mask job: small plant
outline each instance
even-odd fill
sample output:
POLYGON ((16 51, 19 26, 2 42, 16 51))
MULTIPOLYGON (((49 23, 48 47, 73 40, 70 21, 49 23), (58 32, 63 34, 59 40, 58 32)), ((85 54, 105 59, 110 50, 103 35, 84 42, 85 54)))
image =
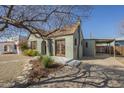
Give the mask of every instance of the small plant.
POLYGON ((43 58, 43 56, 42 55, 38 55, 40 56, 39 61, 41 62, 43 58))
POLYGON ((40 55, 38 51, 30 49, 26 50, 25 49, 23 53, 25 54, 23 55, 30 56, 39 56, 40 55))
POLYGON ((47 56, 44 56, 42 59, 43 64, 45 68, 49 68, 53 63, 54 61, 51 57, 47 56))

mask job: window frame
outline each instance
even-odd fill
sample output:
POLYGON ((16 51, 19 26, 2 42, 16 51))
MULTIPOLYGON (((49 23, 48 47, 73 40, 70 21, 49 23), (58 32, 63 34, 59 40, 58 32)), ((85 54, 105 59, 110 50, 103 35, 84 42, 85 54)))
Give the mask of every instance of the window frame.
POLYGON ((85 42, 85 47, 88 48, 88 42, 85 42))
POLYGON ((31 49, 37 49, 37 41, 31 41, 30 43, 31 45, 30 44, 31 49))
POLYGON ((77 38, 75 38, 74 41, 74 45, 77 46, 77 38))

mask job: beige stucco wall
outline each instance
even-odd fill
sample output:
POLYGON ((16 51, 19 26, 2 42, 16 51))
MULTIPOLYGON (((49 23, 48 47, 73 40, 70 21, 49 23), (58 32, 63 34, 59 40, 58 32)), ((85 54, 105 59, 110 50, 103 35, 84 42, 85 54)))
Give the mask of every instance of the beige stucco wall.
POLYGON ((0 54, 4 54, 4 52, 10 52, 17 53, 17 50, 15 48, 15 43, 8 43, 4 42, 6 43, 0 43, 0 54), (7 45, 7 51, 4 51, 4 46, 7 45))
POLYGON ((84 42, 84 56, 95 56, 96 54, 96 45, 95 40, 89 39, 85 39, 84 42), (86 41, 88 43, 88 47, 86 49, 86 41))
POLYGON ((73 36, 73 43, 76 38, 77 40, 77 45, 75 46, 74 44, 74 59, 81 59, 82 59, 83 55, 83 43, 82 45, 83 41, 83 35, 81 30, 79 29, 77 29, 81 31, 76 31, 73 36), (78 54, 79 54, 79 58, 78 58, 78 54), (79 46, 79 51, 78 49, 79 46), (79 35, 80 35, 80 36, 79 37, 79 35))
POLYGON ((37 49, 35 50, 39 51, 40 54, 41 52, 41 44, 43 40, 42 38, 37 38, 33 35, 30 35, 30 36, 28 40, 28 46, 30 46, 30 42, 33 41, 37 41, 37 49))
MULTIPOLYGON (((68 36, 59 36, 59 37, 55 37, 50 39, 52 39, 52 51, 53 51, 53 56, 55 56, 55 40, 59 40, 59 39, 65 39, 65 57, 69 58, 69 59, 73 59, 73 35, 68 35, 68 36)), ((29 40, 28 40, 28 44, 30 46, 30 41, 37 41, 37 49, 36 50, 39 51, 39 53, 41 53, 41 44, 43 40, 42 38, 37 38, 34 35, 30 35, 29 40)), ((47 42, 47 55, 50 55, 48 48, 49 49, 48 47, 49 47, 48 42, 47 42)), ((47 41, 47 40, 46 41, 47 41)))
MULTIPOLYGON (((30 35, 28 42, 28 46, 30 46, 30 42, 33 41, 37 41, 37 46, 36 50, 40 53, 42 53, 41 44, 43 40, 42 38, 38 38, 33 35, 30 35)), ((46 41, 46 54, 49 55, 50 55, 49 51, 49 47, 48 40, 44 40, 46 41)))
POLYGON ((53 53, 55 56, 55 40, 64 39, 65 39, 65 57, 70 58, 68 59, 73 59, 73 53, 74 55, 73 50, 73 35, 69 35, 67 36, 63 36, 52 38, 53 42, 52 46, 53 44, 53 53))

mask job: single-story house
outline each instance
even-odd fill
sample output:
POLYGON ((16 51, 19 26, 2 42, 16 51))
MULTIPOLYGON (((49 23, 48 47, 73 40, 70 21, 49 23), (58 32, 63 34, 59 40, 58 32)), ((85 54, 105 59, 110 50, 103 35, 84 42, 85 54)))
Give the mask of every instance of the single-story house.
POLYGON ((116 38, 115 41, 115 45, 118 46, 124 46, 124 37, 118 37, 120 38, 116 38))
POLYGON ((46 32, 41 30, 42 31, 38 31, 41 33, 42 37, 36 33, 37 34, 31 34, 28 40, 28 45, 31 49, 35 49, 41 53, 43 55, 57 56, 61 57, 65 57, 71 59, 81 59, 83 56, 83 36, 80 24, 80 22, 77 22, 77 23, 63 27, 63 28, 57 31, 46 32))
POLYGON ((4 54, 13 53, 15 54, 18 53, 19 50, 17 49, 19 49, 16 42, 12 41, 8 41, 4 42, 0 42, 0 54, 4 54))
POLYGON ((0 55, 3 54, 11 54, 9 53, 14 54, 21 54, 21 50, 19 44, 24 42, 28 39, 24 36, 22 36, 18 35, 18 36, 9 37, 9 38, 4 37, 3 39, 0 39, 0 55))

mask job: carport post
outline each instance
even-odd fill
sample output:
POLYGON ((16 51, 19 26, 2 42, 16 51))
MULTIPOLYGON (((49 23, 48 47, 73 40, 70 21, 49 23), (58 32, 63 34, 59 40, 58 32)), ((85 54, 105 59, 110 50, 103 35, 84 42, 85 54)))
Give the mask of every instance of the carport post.
POLYGON ((109 55, 111 55, 111 51, 110 42, 109 43, 109 55))
POLYGON ((114 40, 114 59, 116 56, 116 54, 115 51, 116 53, 115 48, 115 38, 114 40))

